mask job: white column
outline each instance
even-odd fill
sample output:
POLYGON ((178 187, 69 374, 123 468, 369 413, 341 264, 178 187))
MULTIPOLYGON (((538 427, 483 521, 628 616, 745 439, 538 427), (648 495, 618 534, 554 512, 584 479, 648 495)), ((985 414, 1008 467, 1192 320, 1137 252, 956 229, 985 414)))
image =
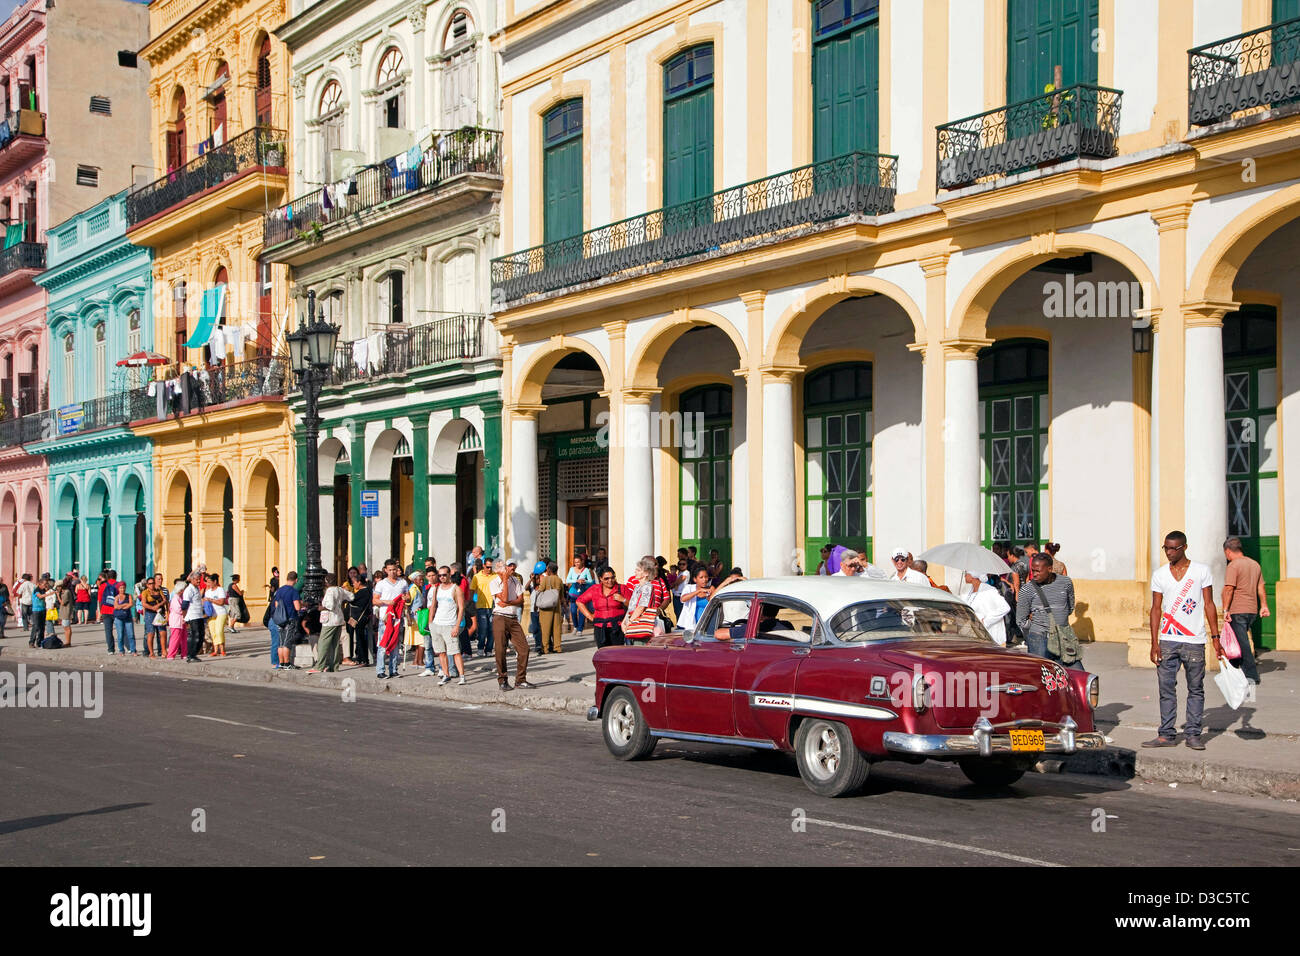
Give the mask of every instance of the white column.
POLYGON ((1189 557, 1210 565, 1217 587, 1222 585, 1225 568, 1222 544, 1227 532, 1226 445, 1224 377, 1222 346, 1222 312, 1207 318, 1188 314, 1185 332, 1185 395, 1184 408, 1185 518, 1189 557))
POLYGON ((650 400, 657 390, 643 389, 626 389, 623 394, 623 413, 624 427, 619 437, 624 461, 623 492, 624 539, 623 552, 625 569, 619 569, 620 576, 629 574, 641 556, 656 554, 654 535, 654 500, 653 466, 650 437, 650 400))
MULTIPOLYGON (((796 512, 794 470, 793 391, 792 378, 797 370, 789 369, 774 370, 764 369, 762 389, 763 404, 761 466, 763 491, 761 541, 763 560, 762 574, 769 576, 790 576, 791 557, 796 547, 796 512)), ((751 455, 750 466, 757 464, 751 455)))
POLYGON ((505 558, 518 557, 530 567, 539 557, 539 513, 537 418, 542 406, 516 406, 512 409, 511 428, 511 464, 509 484, 508 545, 504 550, 505 558))
MULTIPOLYGON (((747 380, 742 376, 736 376, 733 380, 731 482, 730 488, 731 502, 730 524, 732 548, 731 564, 747 570, 750 536, 755 533, 754 523, 751 519, 749 485, 749 446, 747 424, 747 380)), ((791 562, 787 562, 787 573, 790 573, 791 562)))
POLYGON ((979 445, 977 351, 987 343, 983 341, 965 341, 957 343, 945 343, 945 419, 942 425, 944 456, 944 536, 946 541, 977 542, 982 540, 980 514, 980 487, 981 483, 979 445))

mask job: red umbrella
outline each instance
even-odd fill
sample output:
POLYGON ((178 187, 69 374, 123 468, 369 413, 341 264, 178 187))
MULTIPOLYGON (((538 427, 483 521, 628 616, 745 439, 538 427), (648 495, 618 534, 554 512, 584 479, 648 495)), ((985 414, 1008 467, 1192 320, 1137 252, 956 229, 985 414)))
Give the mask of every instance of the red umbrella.
POLYGON ((140 351, 118 361, 115 365, 130 367, 157 366, 166 365, 172 361, 169 357, 150 351, 140 351))

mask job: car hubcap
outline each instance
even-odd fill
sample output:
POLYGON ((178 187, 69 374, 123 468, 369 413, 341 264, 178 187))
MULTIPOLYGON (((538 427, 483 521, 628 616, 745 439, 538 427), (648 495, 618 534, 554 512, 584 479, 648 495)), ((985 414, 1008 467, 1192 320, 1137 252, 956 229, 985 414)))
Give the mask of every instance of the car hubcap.
POLYGON ((611 718, 609 724, 611 737, 619 746, 627 745, 632 738, 635 728, 635 717, 631 705, 624 700, 617 704, 611 712, 611 718))
POLYGON ((820 779, 826 779, 835 775, 840 764, 841 754, 841 744, 837 733, 832 727, 824 727, 818 732, 809 734, 805 748, 806 761, 813 774, 820 779))

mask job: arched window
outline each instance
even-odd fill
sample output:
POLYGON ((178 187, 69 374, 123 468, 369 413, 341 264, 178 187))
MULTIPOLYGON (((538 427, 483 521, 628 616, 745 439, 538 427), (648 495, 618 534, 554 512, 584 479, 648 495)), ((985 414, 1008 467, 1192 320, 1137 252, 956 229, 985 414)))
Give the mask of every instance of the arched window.
POLYGON ((404 274, 399 271, 393 271, 378 280, 378 321, 386 323, 403 323, 405 314, 404 305, 404 274))
POLYGON ((209 87, 205 97, 211 102, 210 135, 209 148, 221 147, 228 137, 227 132, 228 105, 226 96, 230 72, 227 64, 223 61, 218 64, 212 84, 209 87))
POLYGON ((323 182, 334 182, 339 178, 331 168, 331 155, 342 148, 343 133, 345 122, 345 112, 342 101, 343 92, 340 82, 331 79, 323 90, 319 101, 318 116, 322 137, 321 157, 322 161, 321 178, 323 182))
POLYGON ((141 317, 139 309, 132 309, 128 312, 127 321, 127 355, 135 354, 141 350, 141 317))
POLYGON ((380 126, 384 128, 405 128, 405 98, 402 72, 404 64, 402 53, 397 47, 390 47, 385 51, 380 60, 377 76, 377 87, 381 90, 380 113, 380 126))
POLYGON ((177 86, 173 99, 173 118, 166 135, 166 160, 168 172, 184 165, 187 159, 186 108, 186 97, 183 89, 177 86))
POLYGON ((227 290, 226 294, 220 297, 220 309, 217 316, 216 326, 222 326, 226 325, 226 320, 229 310, 229 282, 227 269, 222 265, 217 270, 214 276, 213 283, 213 287, 227 286, 227 290))
POLYGON ((549 243, 582 233, 583 222, 583 100, 573 99, 557 105, 546 113, 543 119, 543 223, 544 242, 549 243))
POLYGON ((63 339, 63 367, 64 389, 64 403, 71 403, 75 400, 76 388, 75 355, 75 335, 70 331, 63 339))
POLYGON ((324 294, 318 302, 319 317, 324 321, 337 326, 341 329, 345 329, 344 296, 343 290, 337 290, 324 294))
POLYGON ((254 107, 257 126, 270 126, 272 121, 271 66, 271 44, 268 36, 263 36, 258 53, 256 71, 255 102, 254 107))
POLYGON ((468 250, 454 254, 443 263, 443 312, 459 314, 470 314, 476 312, 476 288, 475 277, 476 255, 468 250))
POLYGON ((707 43, 687 49, 670 59, 663 67, 664 100, 663 113, 663 201, 666 206, 701 198, 713 193, 714 117, 714 45, 707 43))
POLYGON ((105 322, 101 321, 94 326, 94 367, 95 397, 103 397, 106 393, 107 359, 107 328, 105 322))
POLYGON ((477 100, 478 88, 476 49, 472 39, 472 23, 465 10, 457 10, 449 23, 443 45, 443 52, 446 59, 443 71, 442 94, 442 125, 449 130, 478 124, 477 100))

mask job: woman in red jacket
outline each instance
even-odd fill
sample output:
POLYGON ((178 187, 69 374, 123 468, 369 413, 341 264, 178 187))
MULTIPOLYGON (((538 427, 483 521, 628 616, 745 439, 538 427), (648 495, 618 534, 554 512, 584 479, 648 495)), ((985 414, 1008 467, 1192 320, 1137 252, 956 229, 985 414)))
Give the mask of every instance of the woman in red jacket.
POLYGON ((598 582, 586 590, 576 599, 576 603, 584 617, 593 623, 597 648, 625 643, 621 628, 621 622, 626 611, 627 599, 616 581, 616 577, 612 569, 605 567, 598 582))

